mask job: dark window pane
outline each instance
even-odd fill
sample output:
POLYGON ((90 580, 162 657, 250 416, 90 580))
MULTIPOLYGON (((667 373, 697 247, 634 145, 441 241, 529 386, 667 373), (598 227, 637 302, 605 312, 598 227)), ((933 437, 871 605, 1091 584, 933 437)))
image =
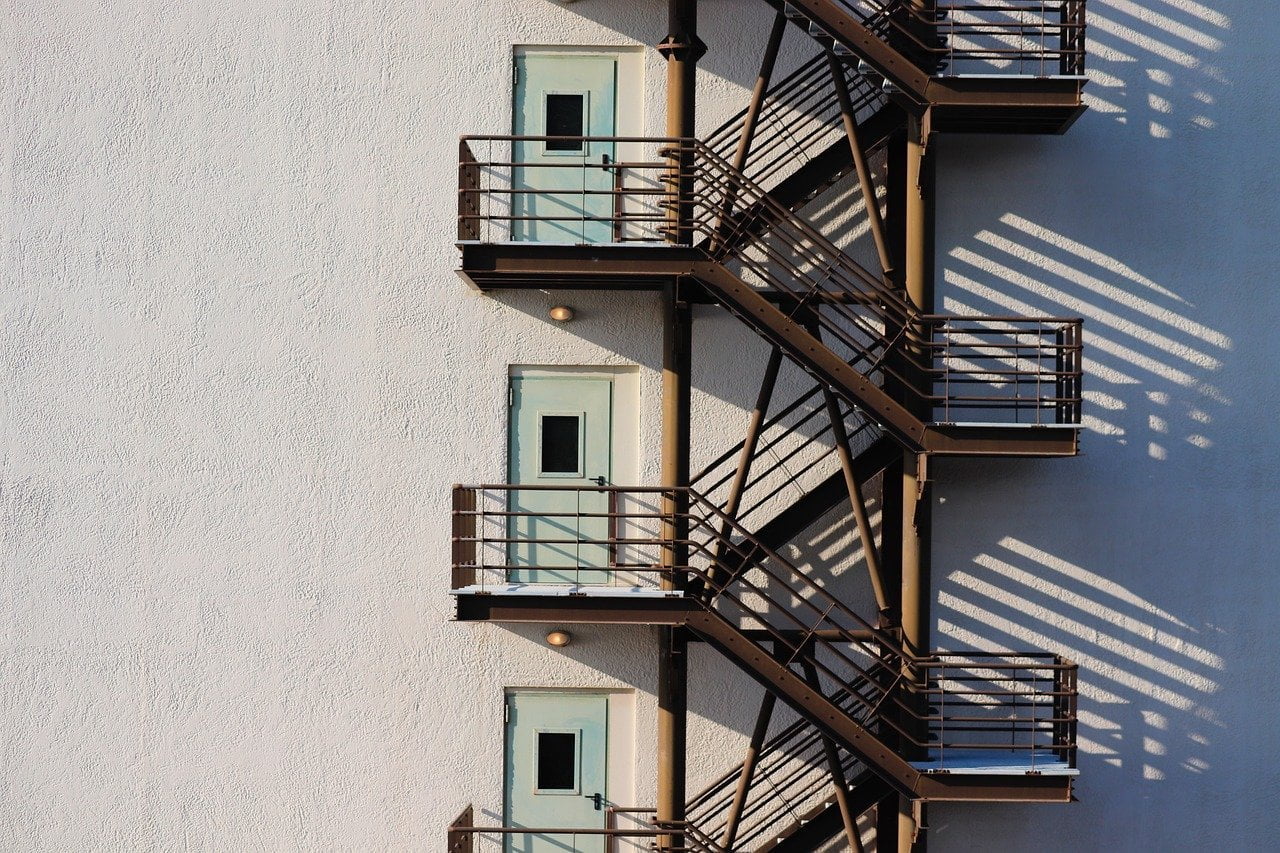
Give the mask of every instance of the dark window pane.
MULTIPOLYGON (((546 136, 581 137, 584 132, 584 113, 585 97, 580 94, 547 94, 546 99, 546 136)), ((583 142, 579 140, 551 140, 546 143, 546 149, 552 151, 583 151, 583 142)))
POLYGON ((576 745, 577 737, 574 733, 556 732, 539 732, 537 750, 537 776, 536 789, 541 790, 576 790, 576 745))
POLYGON ((548 473, 579 474, 580 470, 579 459, 579 434, 580 418, 572 415, 544 415, 542 419, 541 452, 541 472, 548 473))

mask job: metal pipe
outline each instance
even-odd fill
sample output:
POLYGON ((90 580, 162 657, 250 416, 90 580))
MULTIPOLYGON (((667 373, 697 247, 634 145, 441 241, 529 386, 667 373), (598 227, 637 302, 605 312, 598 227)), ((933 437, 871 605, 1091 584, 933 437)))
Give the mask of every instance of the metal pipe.
POLYGON ((736 171, 742 172, 748 156, 760 114, 773 72, 774 67, 787 22, 785 14, 780 10, 776 15, 766 46, 757 78, 751 97, 733 161, 733 166, 736 171))
POLYGON ((729 812, 721 846, 731 850, 735 842, 743 809, 752 783, 755 770, 776 702, 776 696, 773 692, 765 691, 729 812))
MULTIPOLYGON (((929 649, 931 589, 930 563, 931 527, 930 501, 924 499, 924 476, 927 471, 926 457, 904 454, 901 480, 901 624, 903 645, 913 654, 920 655, 929 649)), ((904 277, 905 295, 916 310, 923 314, 933 314, 933 257, 934 189, 931 170, 925 160, 929 140, 927 123, 910 115, 906 136, 904 226, 905 230, 904 277)), ((902 853, 917 853, 924 849, 924 836, 918 811, 923 806, 906 798, 900 798, 898 806, 898 850, 902 853)), ((919 743, 927 740, 927 725, 911 720, 911 740, 919 743)), ((920 402, 916 414, 927 420, 933 419, 928 402, 920 402)), ((921 676, 909 663, 904 673, 910 683, 917 683, 921 676)), ((913 0, 913 6, 927 9, 927 0, 913 0)), ((918 385, 913 390, 927 395, 931 390, 918 385)), ((910 705, 917 718, 923 708, 910 705)), ((907 746, 917 756, 923 750, 907 746)))
MULTIPOLYGON (((771 350, 755 405, 751 414, 735 474, 724 509, 725 516, 736 519, 743 492, 749 476, 761 432, 761 427, 767 414, 782 359, 781 350, 775 346, 771 350)), ((716 563, 712 571, 713 579, 720 578, 722 583, 724 571, 723 560, 725 549, 723 541, 717 551, 716 563)), ((726 523, 721 534, 723 540, 729 537, 728 527, 726 523)))
POLYGON ((860 185, 871 231, 884 275, 888 280, 894 270, 894 264, 889 251, 884 224, 873 180, 864 150, 859 138, 854 110, 841 64, 829 50, 827 56, 828 65, 840 108, 842 120, 860 185))
MULTIPOLYGON (((673 575, 675 567, 687 565, 687 519, 689 472, 691 368, 691 308, 680 296, 675 282, 664 290, 663 410, 662 485, 679 489, 670 497, 671 522, 664 522, 664 531, 669 529, 671 545, 664 549, 664 564, 673 569, 664 585, 671 589, 683 583, 673 575)), ((661 627, 658 681, 657 760, 657 819, 664 822, 681 821, 685 818, 686 780, 687 648, 683 629, 661 627)), ((697 0, 668 0, 668 34, 659 48, 667 61, 667 136, 685 139, 694 136, 696 63, 705 49, 697 35, 697 0)), ((671 209, 672 239, 679 244, 692 243, 693 197, 692 149, 683 144, 679 145, 674 204, 671 209)), ((684 847, 684 833, 674 832, 658 837, 658 849, 668 851, 684 847)))
MULTIPOLYGON (((850 847, 860 853, 865 853, 857 825, 857 821, 848 799, 848 783, 835 744, 830 737, 823 735, 821 739, 824 754, 830 774, 836 800, 850 847)), ((815 691, 821 692, 821 684, 815 667, 811 659, 806 659, 801 662, 806 677, 815 691)))
POLYGON ((835 396, 831 391, 825 389, 824 394, 837 452, 858 531, 863 547, 865 559, 878 609, 881 615, 881 624, 885 623, 890 610, 884 586, 879 555, 870 524, 862 494, 854 470, 854 463, 842 414, 835 396))

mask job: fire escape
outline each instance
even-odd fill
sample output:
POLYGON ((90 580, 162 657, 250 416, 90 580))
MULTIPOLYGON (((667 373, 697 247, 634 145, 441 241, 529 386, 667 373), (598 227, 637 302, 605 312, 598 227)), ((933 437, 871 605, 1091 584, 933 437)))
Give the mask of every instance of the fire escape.
MULTIPOLYGON (((1083 110, 1085 0, 766 0, 776 13, 749 104, 705 139, 692 136, 693 71, 700 53, 694 1, 672 0, 669 38, 660 46, 670 65, 669 137, 604 139, 619 156, 577 168, 600 170, 610 205, 605 216, 532 203, 552 190, 521 182, 520 137, 468 135, 460 144, 458 233, 463 278, 482 291, 518 288, 653 290, 665 300, 663 484, 569 488, 605 495, 607 511, 570 512, 543 526, 526 525, 518 484, 454 486, 452 580, 459 621, 661 625, 658 803, 630 828, 602 831, 669 850, 812 850, 843 832, 851 850, 863 848, 858 821, 874 808, 878 849, 912 849, 928 802, 1069 802, 1076 769, 1076 666, 1048 650, 937 652, 929 647, 929 463, 936 457, 1067 457, 1077 454, 1081 417, 1081 321, 1075 318, 947 315, 933 311, 931 138, 945 133, 1062 134, 1083 110), (689 471, 689 305, 719 305, 764 340, 770 353, 742 439, 698 472, 689 471), (684 791, 683 730, 687 643, 710 645, 764 688, 754 730, 743 761, 700 792, 684 791), (830 579, 788 558, 788 545, 821 517, 838 510, 850 517, 874 597, 875 612, 858 612, 830 579), (578 548, 590 543, 625 583, 619 588, 539 588, 506 582, 512 539, 578 548), (813 58, 776 80, 773 66, 786 33, 798 31, 819 46, 813 58), (856 218, 824 233, 807 215, 852 186, 856 218), (865 266, 841 240, 853 228, 869 233, 877 263, 865 266), (554 224, 567 236, 553 243, 520 239, 531 219, 554 224), (798 719, 769 735, 777 702, 790 706, 798 719), (774 399, 780 384, 804 389, 789 400, 774 399), (881 512, 878 536, 867 500, 881 512)), ((449 851, 471 851, 477 835, 532 830, 476 826, 468 808, 449 829, 449 851)))

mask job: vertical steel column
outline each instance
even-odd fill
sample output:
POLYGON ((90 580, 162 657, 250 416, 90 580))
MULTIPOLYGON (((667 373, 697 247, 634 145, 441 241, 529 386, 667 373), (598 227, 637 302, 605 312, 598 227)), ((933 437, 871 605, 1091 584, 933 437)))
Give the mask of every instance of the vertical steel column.
MULTIPOLYGON (((684 586, 682 568, 688 564, 688 496, 683 490, 689 483, 691 348, 691 310, 675 281, 664 290, 663 409, 662 485, 672 490, 664 503, 669 546, 664 550, 665 586, 684 586)), ((687 642, 682 628, 661 628, 658 665, 657 779, 656 816, 658 820, 681 821, 685 819, 687 680, 687 642)), ((697 0, 668 0, 668 34, 658 48, 667 61, 667 136, 685 139, 694 136, 696 62, 705 50, 697 35, 697 0)), ((693 192, 691 150, 681 145, 677 160, 676 197, 672 212, 672 240, 688 245, 692 238, 693 192)), ((658 850, 672 850, 685 846, 682 832, 659 837, 658 850)))
MULTIPOLYGON (((904 455, 901 480, 901 610, 903 642, 908 651, 925 654, 930 646, 931 614, 931 575, 930 571, 931 519, 930 503, 925 494, 926 458, 904 455)), ((905 295, 921 313, 932 313, 934 302, 934 219, 935 213, 933 172, 926 160, 926 150, 929 143, 927 123, 912 115, 908 120, 905 166, 905 202, 903 206, 905 237, 903 282, 905 295)), ((924 807, 905 798, 899 800, 898 850, 905 852, 921 853, 925 848, 925 838, 920 825, 924 807)), ((927 373, 913 376, 917 394, 914 409, 925 422, 932 420, 931 406, 926 398, 930 391, 927 373)), ((928 350, 923 348, 916 353, 920 365, 927 364, 928 350)), ((919 730, 912 733, 918 741, 927 741, 927 731, 919 730)), ((908 677, 919 683, 918 674, 911 672, 908 677)))

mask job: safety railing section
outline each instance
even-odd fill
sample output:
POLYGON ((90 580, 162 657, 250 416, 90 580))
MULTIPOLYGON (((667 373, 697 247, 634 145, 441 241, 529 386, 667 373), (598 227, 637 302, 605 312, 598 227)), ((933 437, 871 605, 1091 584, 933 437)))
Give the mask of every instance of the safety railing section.
POLYGON ((933 32, 946 41, 943 46, 935 49, 949 74, 980 73, 1000 73, 1038 76, 1076 76, 1085 74, 1085 0, 1001 0, 997 2, 967 2, 963 0, 938 0, 933 32))
POLYGON ((920 319, 927 331, 934 421, 946 423, 998 421, 1042 425, 1079 425, 1083 370, 1081 337, 1082 319, 958 316, 928 316, 920 319))
MULTIPOLYGON (((708 463, 691 478, 690 485, 749 529, 758 530, 777 513, 839 468, 836 443, 822 386, 812 386, 762 419, 750 459, 742 458, 746 439, 737 443, 708 463)), ((846 438, 854 453, 874 439, 879 432, 857 409, 846 404, 839 404, 846 438)))
MULTIPOLYGON (((1042 77, 1083 75, 1085 59, 1086 0, 939 0, 931 7, 902 0, 830 0, 830 4, 849 14, 928 73, 940 74, 1016 74, 1042 77)), ((788 2, 788 13, 794 17, 811 18, 806 11, 788 2)), ((824 35, 820 25, 815 35, 824 35)))
POLYGON ((929 760, 942 768, 972 763, 988 765, 1003 761, 1034 772, 1048 764, 1075 768, 1077 680, 1078 665, 1060 656, 1044 653, 965 653, 935 653, 917 665, 921 680, 913 689, 927 706, 929 760))
POLYGON ((836 575, 824 584, 770 548, 698 490, 631 487, 489 485, 454 487, 453 550, 467 561, 452 568, 455 590, 490 591, 512 583, 660 586, 691 590, 689 595, 761 647, 763 652, 803 675, 813 688, 858 721, 892 729, 906 747, 922 754, 939 745, 938 761, 948 762, 963 744, 1007 744, 1007 750, 1028 755, 1047 748, 1074 761, 1074 665, 1057 659, 1045 663, 1037 653, 921 655, 904 648, 896 634, 873 625, 848 605, 836 575), (1000 741, 975 739, 971 733, 1001 732, 1000 741), (672 564, 674 555, 688 553, 687 564, 672 564), (968 659, 980 659, 983 667, 965 669, 968 659), (688 507, 678 516, 670 507, 688 507))
POLYGON ((628 137, 467 136, 460 143, 458 238, 462 241, 567 244, 660 242, 667 239, 667 227, 679 166, 667 139, 628 137))
MULTIPOLYGON (((750 135, 741 166, 742 173, 759 185, 772 189, 784 178, 831 146, 846 141, 841 108, 826 57, 818 54, 769 87, 765 95, 754 130, 750 135)), ((839 66, 844 78, 855 120, 861 123, 888 102, 881 85, 844 63, 839 66)), ((750 106, 731 117, 704 138, 706 146, 727 162, 736 164, 750 112, 750 106)))
POLYGON ((658 588, 662 579, 664 554, 673 544, 664 534, 663 496, 671 493, 660 488, 603 486, 538 486, 490 484, 473 486, 454 485, 452 492, 452 589, 484 591, 527 583, 658 588))
POLYGON ((472 806, 468 806, 447 829, 447 853, 498 853, 511 850, 558 849, 566 851, 598 851, 602 853, 630 853, 654 850, 659 839, 668 841, 663 849, 678 853, 732 853, 720 846, 690 821, 661 821, 651 816, 652 809, 611 810, 611 814, 624 811, 634 818, 629 826, 575 827, 546 826, 536 827, 489 825, 475 826, 472 806))

